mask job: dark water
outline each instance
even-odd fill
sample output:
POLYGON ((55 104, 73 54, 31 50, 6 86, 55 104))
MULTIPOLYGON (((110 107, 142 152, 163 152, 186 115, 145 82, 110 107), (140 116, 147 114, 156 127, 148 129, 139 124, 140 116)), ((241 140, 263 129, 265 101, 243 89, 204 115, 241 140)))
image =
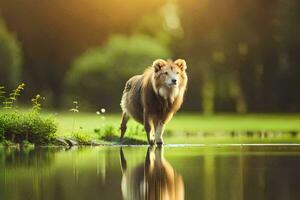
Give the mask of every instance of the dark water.
POLYGON ((50 149, 34 149, 28 150, 0 149, 0 200, 56 200, 69 199, 73 200, 86 199, 202 199, 208 200, 221 199, 252 199, 256 200, 263 199, 281 200, 300 199, 300 149, 296 147, 275 146, 261 147, 219 146, 185 147, 169 147, 162 148, 130 147, 110 147, 82 148, 66 150, 54 148, 50 149))

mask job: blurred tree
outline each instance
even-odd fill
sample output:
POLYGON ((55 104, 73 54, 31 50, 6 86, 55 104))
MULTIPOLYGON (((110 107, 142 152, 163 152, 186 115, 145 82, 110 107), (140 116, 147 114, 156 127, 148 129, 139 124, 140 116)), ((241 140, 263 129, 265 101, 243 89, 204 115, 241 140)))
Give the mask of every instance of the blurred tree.
MULTIPOLYGON (((201 95, 202 107, 203 110, 211 113, 215 110, 245 112, 248 110, 254 112, 262 112, 279 111, 279 107, 280 103, 290 107, 291 105, 287 105, 287 101, 280 91, 281 85, 289 85, 293 82, 294 90, 289 90, 285 86, 285 92, 291 95, 296 91, 296 86, 297 78, 295 78, 297 70, 293 70, 294 75, 292 79, 283 78, 287 83, 282 83, 280 79, 285 77, 280 68, 280 59, 282 52, 278 39, 280 32, 278 26, 281 17, 277 11, 283 9, 282 2, 293 2, 293 0, 273 0, 268 2, 255 0, 248 0, 240 1, 236 0, 226 1, 219 1, 215 0, 207 1, 187 0, 178 2, 182 8, 181 21, 184 32, 184 39, 180 43, 180 53, 189 60, 190 66, 190 81, 195 85, 201 85, 201 88, 197 87, 189 89, 188 97, 189 105, 191 109, 199 108, 196 101, 190 101, 198 98, 200 101, 199 92, 201 95)), ((293 55, 299 54, 299 44, 295 36, 299 31, 296 24, 299 21, 296 14, 299 9, 294 2, 290 7, 286 9, 286 13, 289 13, 289 17, 286 17, 286 22, 294 24, 285 32, 293 35, 286 35, 288 39, 294 41, 289 43, 294 46, 293 55)), ((287 70, 293 69, 293 66, 299 66, 299 61, 294 59, 295 63, 292 67, 291 63, 285 65, 287 70)), ((286 55, 287 61, 291 59, 291 56, 286 55)), ((293 95, 295 100, 297 95, 293 95)), ((295 103, 299 107, 299 103, 295 103)), ((293 109, 297 106, 293 105, 293 109)))
POLYGON ((167 48, 151 37, 143 35, 134 35, 130 37, 119 35, 112 35, 103 47, 95 48, 89 50, 74 60, 73 66, 69 72, 66 81, 67 89, 70 93, 70 98, 77 99, 84 104, 94 109, 104 107, 110 110, 119 110, 119 105, 122 92, 126 81, 133 75, 142 73, 146 66, 150 66, 155 59, 160 58, 166 59, 170 57, 170 53, 167 48))
POLYGON ((22 61, 22 51, 20 45, 18 41, 14 35, 8 31, 3 21, 0 18, 0 85, 4 86, 9 90, 13 89, 18 83, 19 85, 20 80, 22 61))
POLYGON ((282 110, 289 111, 300 111, 300 93, 298 92, 300 89, 300 77, 299 79, 300 71, 300 36, 299 38, 300 30, 299 22, 300 20, 300 2, 297 0, 282 0, 280 6, 280 11, 279 9, 280 17, 276 22, 279 28, 279 33, 277 37, 280 44, 281 50, 279 57, 280 64, 279 69, 280 69, 278 77, 277 76, 278 82, 277 86, 279 91, 278 98, 279 103, 278 107, 282 110))
MULTIPOLYGON (((171 51, 174 58, 183 58, 188 61, 189 85, 184 106, 185 110, 196 111, 202 110, 206 113, 210 114, 216 111, 235 111, 241 113, 247 112, 294 111, 300 111, 300 96, 298 92, 300 85, 299 75, 300 71, 300 47, 299 34, 300 6, 297 0, 272 0, 268 1, 254 0, 226 0, 222 1, 214 0, 154 0, 150 1, 130 0, 126 1, 120 0, 103 1, 95 0, 74 0, 66 2, 59 0, 44 1, 34 0, 0 0, 0 10, 9 30, 17 34, 18 38, 22 43, 24 54, 23 79, 30 87, 28 97, 39 91, 46 91, 45 96, 51 97, 53 104, 58 106, 62 99, 64 80, 73 60, 91 47, 104 46, 87 52, 74 62, 72 71, 80 65, 87 66, 100 70, 104 80, 109 77, 108 84, 114 79, 116 87, 123 85, 123 77, 133 74, 134 68, 115 70, 118 63, 108 63, 112 60, 120 59, 127 66, 142 66, 138 71, 143 69, 145 62, 138 63, 137 54, 133 62, 122 57, 128 53, 125 49, 117 46, 124 46, 125 42, 120 38, 112 45, 114 50, 105 50, 110 48, 107 41, 110 35, 118 33, 125 35, 147 35, 154 39, 155 43, 171 51), (107 52, 115 52, 109 62, 107 52), (100 69, 99 65, 106 66, 100 69), (104 70, 108 75, 104 76, 104 70)), ((81 68, 87 74, 89 69, 81 68)))
POLYGON ((183 32, 180 19, 179 14, 180 9, 179 9, 177 4, 172 0, 167 0, 167 2, 154 12, 143 16, 139 22, 134 30, 134 33, 148 35, 154 38, 165 46, 174 47, 174 41, 178 40, 183 38, 183 32))
POLYGON ((143 16, 157 10, 164 1, 160 0, 145 1, 135 0, 129 0, 125 2, 122 0, 101 1, 97 0, 75 0, 69 1, 53 0, 49 1, 31 0, 0 0, 0 11, 9 29, 18 33, 18 37, 22 44, 24 52, 24 63, 23 78, 27 85, 31 86, 27 94, 30 98, 38 92, 43 92, 45 96, 49 99, 55 107, 59 107, 62 100, 63 85, 63 81, 73 59, 92 46, 98 46, 103 44, 112 33, 120 33, 129 34, 134 28, 143 16))

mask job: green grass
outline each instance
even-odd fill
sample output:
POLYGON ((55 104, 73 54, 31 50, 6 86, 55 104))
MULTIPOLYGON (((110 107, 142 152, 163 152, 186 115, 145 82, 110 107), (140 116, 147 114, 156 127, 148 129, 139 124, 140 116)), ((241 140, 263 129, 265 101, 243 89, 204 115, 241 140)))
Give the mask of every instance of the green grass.
MULTIPOLYGON (((173 132, 187 132, 191 133, 207 131, 209 132, 218 131, 294 131, 300 131, 300 115, 289 115, 285 114, 269 115, 265 114, 261 115, 257 114, 241 115, 228 115, 205 116, 198 114, 177 114, 167 126, 165 130, 173 132)), ((75 117, 75 129, 85 133, 93 133, 95 129, 100 128, 105 125, 112 125, 116 127, 119 127, 121 116, 120 114, 111 114, 105 115, 105 120, 102 120, 98 115, 91 113, 77 113, 75 117)), ((72 132, 73 115, 68 113, 60 113, 55 116, 59 123, 59 128, 58 133, 63 134, 72 132)), ((134 128, 138 125, 134 120, 130 120, 128 125, 129 129, 134 128)))
MULTIPOLYGON (((165 142, 169 144, 199 144, 206 143, 204 144, 244 143, 300 143, 300 134, 296 135, 288 134, 281 134, 288 132, 296 132, 300 133, 300 115, 276 114, 252 114, 244 115, 224 114, 213 116, 205 116, 198 114, 179 113, 174 116, 171 122, 167 125, 165 135, 165 142), (248 131, 255 133, 248 136, 245 134, 240 134, 241 132, 245 133, 248 131), (261 135, 261 132, 266 133, 273 133, 271 134, 261 135), (233 137, 230 136, 233 131, 233 137)), ((59 126, 56 135, 60 138, 72 138, 83 144, 93 141, 97 141, 101 143, 117 144, 121 144, 118 139, 119 133, 118 129, 121 118, 121 114, 105 114, 105 119, 95 113, 84 113, 82 112, 76 113, 65 112, 61 113, 51 114, 59 126), (75 126, 73 127, 73 122, 75 126), (74 122, 75 115, 75 124, 74 122)), ((130 120, 126 134, 122 144, 143 144, 147 140, 142 125, 140 125, 133 120, 130 120)), ((42 112, 42 115, 48 116, 50 112, 42 112)))
MULTIPOLYGON (((277 133, 282 133, 293 131, 300 132, 300 115, 295 115, 279 114, 275 115, 261 114, 235 115, 225 114, 213 116, 205 116, 197 114, 178 113, 166 127, 165 139, 166 143, 190 143, 194 144, 201 143, 284 143, 299 142, 300 140, 298 136, 294 137, 286 135, 277 138, 277 133), (274 132, 273 137, 266 137, 264 138, 257 134, 251 137, 241 137, 240 135, 233 137, 228 137, 229 133, 233 131, 236 132, 251 131, 258 132, 265 131, 274 132), (217 134, 203 137, 203 133, 212 132, 217 134)), ((88 136, 93 139, 99 139, 99 135, 94 131, 102 128, 100 127, 114 126, 114 132, 111 136, 113 143, 117 142, 118 130, 121 118, 121 114, 105 114, 105 120, 102 120, 100 116, 93 113, 81 113, 83 112, 75 114, 75 126, 74 131, 88 136)), ((72 113, 60 113, 55 116, 59 123, 58 134, 64 137, 68 137, 71 135, 73 122, 73 117, 72 113)), ((144 128, 133 120, 129 120, 128 127, 126 135, 124 136, 141 141, 146 141, 145 133, 142 133, 144 128)))
POLYGON ((270 131, 283 131, 300 130, 300 115, 280 115, 282 114, 274 115, 269 115, 265 114, 261 115, 257 114, 241 115, 225 115, 207 116, 203 116, 195 114, 187 115, 184 114, 175 116, 173 121, 170 122, 170 129, 175 130, 179 130, 191 132, 200 131, 248 131, 246 130, 255 131, 267 130, 270 131))

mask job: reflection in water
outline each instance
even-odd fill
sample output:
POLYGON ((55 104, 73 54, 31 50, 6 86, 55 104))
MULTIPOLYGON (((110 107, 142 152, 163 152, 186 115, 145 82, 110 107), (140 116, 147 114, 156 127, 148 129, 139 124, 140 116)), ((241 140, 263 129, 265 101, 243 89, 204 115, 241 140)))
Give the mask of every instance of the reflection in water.
MULTIPOLYGON (((13 168, 21 168, 23 167, 28 169, 29 168, 34 167, 38 164, 41 169, 44 166, 49 167, 53 162, 55 152, 59 152, 59 149, 45 149, 41 148, 33 149, 35 148, 21 149, 11 149, 7 148, 9 149, 3 149, 3 151, 0 150, 0 160, 1 162, 5 163, 6 169, 13 168)), ((0 168, 1 166, 2 163, 0 163, 0 168)))
POLYGON ((146 157, 144 162, 132 169, 127 169, 127 164, 122 148, 120 150, 120 160, 122 172, 122 179, 121 184, 122 194, 124 199, 130 199, 139 200, 143 199, 158 200, 179 200, 184 199, 184 184, 181 175, 177 174, 176 172, 170 164, 164 157, 164 151, 163 147, 149 147, 147 151, 146 157))
POLYGON ((66 150, 60 149, 37 149, 21 150, 0 148, 0 200, 64 200, 69 199, 73 200, 92 199, 110 200, 131 199, 181 199, 196 200, 200 199, 207 200, 246 200, 250 199, 261 200, 292 200, 300 199, 300 148, 282 147, 173 147, 167 146, 163 149, 158 148, 134 147, 125 147, 120 151, 119 147, 82 148, 66 150))

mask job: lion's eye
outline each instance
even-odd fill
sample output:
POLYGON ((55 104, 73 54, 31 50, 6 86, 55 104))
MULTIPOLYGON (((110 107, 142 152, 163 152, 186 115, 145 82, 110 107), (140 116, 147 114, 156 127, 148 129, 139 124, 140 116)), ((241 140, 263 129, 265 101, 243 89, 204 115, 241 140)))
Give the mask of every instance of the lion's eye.
POLYGON ((166 75, 168 75, 168 72, 163 73, 166 75))
POLYGON ((179 74, 179 72, 176 72, 176 74, 179 74))

